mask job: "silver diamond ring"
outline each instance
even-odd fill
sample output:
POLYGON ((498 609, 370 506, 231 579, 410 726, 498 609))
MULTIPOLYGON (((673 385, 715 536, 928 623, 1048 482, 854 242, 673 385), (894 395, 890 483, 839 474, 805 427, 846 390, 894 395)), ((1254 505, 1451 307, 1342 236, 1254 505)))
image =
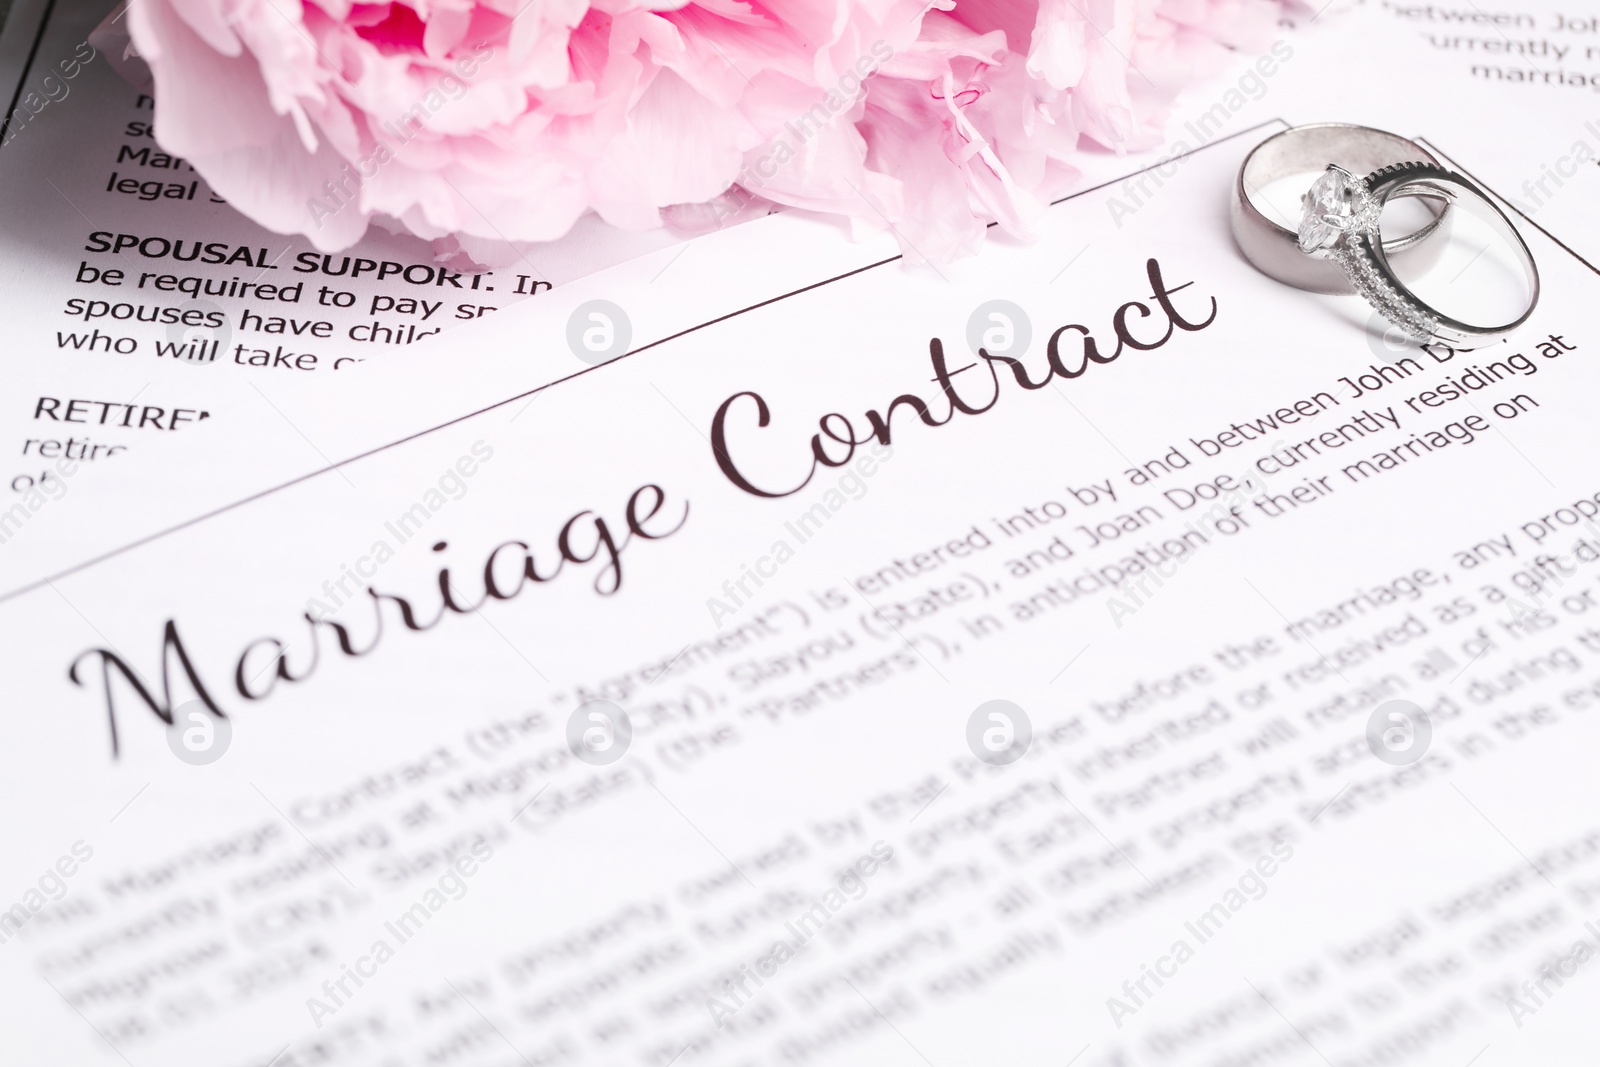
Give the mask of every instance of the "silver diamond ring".
POLYGON ((1381 167, 1362 179, 1339 166, 1330 164, 1302 199, 1303 211, 1297 239, 1299 250, 1310 258, 1334 262, 1359 294, 1395 326, 1419 343, 1438 340, 1457 348, 1474 348, 1497 341, 1527 321, 1538 303, 1540 285, 1537 264, 1519 232, 1501 210, 1471 181, 1434 163, 1410 162, 1381 167), (1380 228, 1382 209, 1391 197, 1419 195, 1440 198, 1455 209, 1464 209, 1487 222, 1518 254, 1527 279, 1528 303, 1526 309, 1510 323, 1487 326, 1473 325, 1444 314, 1418 297, 1390 268, 1380 228))

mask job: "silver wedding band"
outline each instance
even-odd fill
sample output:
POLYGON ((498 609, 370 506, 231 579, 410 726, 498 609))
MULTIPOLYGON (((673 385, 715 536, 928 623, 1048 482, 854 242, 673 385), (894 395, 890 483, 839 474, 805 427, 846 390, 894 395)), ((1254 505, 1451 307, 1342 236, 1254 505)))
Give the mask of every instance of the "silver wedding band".
MULTIPOLYGON (((1413 141, 1385 131, 1352 124, 1324 123, 1294 127, 1271 136, 1250 152, 1238 173, 1231 205, 1232 233, 1242 253, 1256 268, 1276 280, 1314 293, 1349 294, 1357 290, 1336 263, 1303 255, 1297 244, 1296 219, 1287 227, 1272 219, 1273 209, 1261 195, 1261 190, 1277 180, 1299 174, 1307 175, 1307 184, 1331 163, 1362 176, 1389 165, 1419 161, 1438 163, 1433 155, 1413 141)), ((1446 218, 1449 204, 1441 199, 1427 204, 1435 217, 1415 232, 1383 242, 1383 252, 1392 256, 1425 242, 1446 218)), ((1397 191, 1393 195, 1435 196, 1433 190, 1397 191)))

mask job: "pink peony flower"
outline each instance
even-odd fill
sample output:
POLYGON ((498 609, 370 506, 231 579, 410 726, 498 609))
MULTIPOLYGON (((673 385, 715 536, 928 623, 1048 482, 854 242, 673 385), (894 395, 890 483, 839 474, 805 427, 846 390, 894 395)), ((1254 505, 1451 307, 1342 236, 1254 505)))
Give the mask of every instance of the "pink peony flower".
POLYGON ((1041 194, 1071 177, 1070 161, 1086 142, 1114 150, 1155 144, 1164 110, 1179 89, 1220 64, 1230 47, 1262 47, 1286 0, 751 0, 411 0, 410 4, 345 0, 139 0, 127 8, 128 33, 154 79, 157 138, 165 150, 182 156, 239 209, 273 231, 303 234, 325 252, 350 246, 376 217, 430 240, 453 238, 482 259, 494 246, 557 239, 589 210, 618 227, 707 226, 777 204, 840 215, 860 225, 892 228, 911 257, 943 261, 976 250, 990 221, 1026 236, 1042 208, 1041 194))

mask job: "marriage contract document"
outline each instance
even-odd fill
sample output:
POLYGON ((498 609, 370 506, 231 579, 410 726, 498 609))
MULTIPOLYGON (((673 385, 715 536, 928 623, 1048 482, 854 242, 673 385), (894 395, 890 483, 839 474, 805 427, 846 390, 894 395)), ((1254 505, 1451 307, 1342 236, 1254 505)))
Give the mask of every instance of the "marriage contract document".
MULTIPOLYGON (((1051 207, 1044 238, 931 272, 873 255, 837 271, 825 254, 771 262, 796 221, 773 217, 718 235, 709 246, 759 298, 667 329, 684 304, 601 276, 573 281, 479 326, 401 435, 304 423, 356 458, 189 520, 62 564, 0 599, 0 665, 7 696, 0 956, 5 1045, 18 1062, 312 1064, 1465 1064, 1592 1063, 1595 952, 1600 951, 1600 825, 1589 755, 1600 742, 1600 481, 1594 468, 1595 272, 1553 237, 1524 226, 1545 281, 1539 312, 1505 343, 1474 352, 1376 345, 1355 305, 1286 289, 1249 268, 1228 237, 1224 197, 1243 155, 1271 125, 1181 155, 1130 218, 1094 189, 1051 207), (636 345, 609 362, 576 361, 567 330, 594 300, 628 308, 636 345)), ((428 357, 419 345, 335 399, 399 402, 428 357)), ((225 484, 237 467, 222 453, 189 458, 195 478, 225 484)), ((108 484, 92 504, 137 513, 137 493, 108 484)), ((72 493, 35 520, 73 515, 72 493)))

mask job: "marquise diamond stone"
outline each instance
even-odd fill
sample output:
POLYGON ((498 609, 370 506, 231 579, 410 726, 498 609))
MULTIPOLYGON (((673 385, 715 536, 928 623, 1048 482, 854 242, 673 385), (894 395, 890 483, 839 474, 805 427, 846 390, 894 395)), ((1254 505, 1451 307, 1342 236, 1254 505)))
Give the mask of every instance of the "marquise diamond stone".
POLYGON ((1298 246, 1303 253, 1324 258, 1338 243, 1340 238, 1350 234, 1375 232, 1382 208, 1372 197, 1363 181, 1338 166, 1329 166, 1302 198, 1302 216, 1298 232, 1298 246))
POLYGON ((1329 167, 1315 182, 1302 199, 1302 216, 1298 232, 1298 243, 1301 251, 1306 253, 1329 248, 1334 244, 1347 226, 1352 209, 1353 176, 1339 168, 1329 167))

